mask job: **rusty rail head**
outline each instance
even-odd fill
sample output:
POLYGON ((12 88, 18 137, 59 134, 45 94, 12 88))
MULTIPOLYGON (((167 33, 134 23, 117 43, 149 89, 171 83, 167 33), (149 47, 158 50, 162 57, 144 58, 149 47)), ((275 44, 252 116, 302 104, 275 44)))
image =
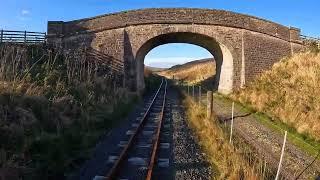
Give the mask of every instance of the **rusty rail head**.
POLYGON ((132 136, 130 138, 127 145, 125 147, 122 151, 118 159, 112 168, 108 173, 106 177, 107 177, 108 180, 112 180, 115 179, 119 172, 121 166, 125 158, 127 157, 129 149, 130 149, 133 144, 134 141, 140 131, 145 123, 148 115, 152 106, 154 105, 155 100, 157 97, 163 85, 163 80, 164 82, 163 78, 159 88, 154 96, 152 101, 142 119, 139 125, 132 136))
POLYGON ((158 125, 157 130, 154 141, 153 145, 153 149, 151 157, 149 164, 148 169, 146 180, 151 180, 152 178, 152 174, 154 166, 154 165, 156 162, 156 158, 158 151, 158 147, 160 138, 160 134, 163 120, 164 110, 166 101, 167 85, 167 80, 165 80, 165 90, 164 94, 162 107, 160 115, 160 119, 158 125))

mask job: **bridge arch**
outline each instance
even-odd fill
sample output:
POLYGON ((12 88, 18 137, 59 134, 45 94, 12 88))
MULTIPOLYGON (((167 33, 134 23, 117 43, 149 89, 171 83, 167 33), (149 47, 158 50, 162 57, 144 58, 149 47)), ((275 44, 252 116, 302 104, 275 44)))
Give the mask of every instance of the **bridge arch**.
POLYGON ((155 36, 145 41, 138 49, 135 57, 136 67, 136 76, 137 89, 140 91, 144 89, 144 77, 143 73, 144 67, 144 60, 146 55, 153 49, 161 45, 172 43, 184 43, 196 45, 206 49, 214 56, 216 63, 216 77, 215 75, 216 88, 219 92, 224 93, 231 93, 233 86, 233 56, 231 52, 227 46, 218 41, 214 38, 206 35, 192 32, 172 32, 170 33, 166 33, 155 36))
POLYGON ((68 49, 78 48, 84 46, 91 51, 89 58, 94 58, 106 62, 112 69, 110 72, 120 73, 122 82, 118 83, 134 91, 143 89, 144 85, 143 78, 141 72, 144 57, 148 51, 157 46, 172 42, 183 42, 198 45, 205 48, 215 56, 220 70, 219 84, 218 91, 227 93, 234 89, 240 88, 253 81, 256 76, 269 69, 282 58, 291 55, 304 49, 300 36, 300 29, 286 26, 256 17, 223 10, 184 8, 152 8, 126 11, 66 22, 60 21, 48 21, 48 44, 68 49))

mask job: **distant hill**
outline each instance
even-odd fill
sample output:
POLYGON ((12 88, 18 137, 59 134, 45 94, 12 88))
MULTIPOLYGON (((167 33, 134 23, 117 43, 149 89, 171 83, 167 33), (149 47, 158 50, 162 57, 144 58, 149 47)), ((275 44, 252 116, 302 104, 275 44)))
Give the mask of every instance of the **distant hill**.
POLYGON ((147 66, 145 64, 145 69, 146 69, 153 72, 157 72, 162 71, 167 69, 169 68, 162 68, 147 66))
POLYGON ((215 62, 213 58, 209 58, 205 59, 202 59, 193 61, 180 65, 176 65, 168 69, 164 70, 158 73, 161 75, 171 79, 174 76, 175 79, 177 79, 185 81, 189 83, 196 83, 211 78, 215 75, 215 70, 216 70, 215 66, 215 62))

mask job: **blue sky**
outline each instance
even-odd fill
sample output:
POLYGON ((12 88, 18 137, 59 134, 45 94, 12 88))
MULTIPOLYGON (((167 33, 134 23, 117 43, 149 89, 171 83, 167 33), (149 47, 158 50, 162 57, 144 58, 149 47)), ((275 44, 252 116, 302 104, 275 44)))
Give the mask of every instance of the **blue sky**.
MULTIPOLYGON (((60 20, 65 21, 94 16, 108 13, 134 9, 157 7, 185 7, 206 8, 227 10, 256 16, 270 20, 285 25, 301 28, 302 34, 316 37, 320 37, 320 15, 319 10, 320 4, 320 0, 228 0, 53 0, 0 0, 0 29, 39 31, 46 31, 47 20, 60 20)), ((207 51, 193 45, 169 44, 154 49, 146 56, 146 63, 151 62, 156 63, 162 59, 162 61, 171 59, 172 62, 180 63, 184 62, 182 58, 201 58, 211 56, 207 51)))

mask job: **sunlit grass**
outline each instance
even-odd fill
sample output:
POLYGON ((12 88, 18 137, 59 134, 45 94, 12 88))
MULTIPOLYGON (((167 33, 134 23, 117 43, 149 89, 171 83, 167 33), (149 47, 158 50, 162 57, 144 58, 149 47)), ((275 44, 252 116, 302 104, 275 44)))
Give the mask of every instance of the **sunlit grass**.
POLYGON ((213 170, 214 175, 211 179, 260 179, 256 173, 253 167, 250 166, 243 157, 238 153, 241 153, 231 145, 229 143, 222 128, 220 128, 216 121, 218 119, 206 119, 206 110, 204 106, 199 106, 199 104, 194 101, 190 97, 186 96, 183 103, 186 109, 188 124, 192 127, 193 131, 198 139, 200 145, 206 154, 209 161, 213 170))
POLYGON ((247 113, 252 113, 252 114, 255 118, 257 120, 264 125, 278 133, 279 135, 283 135, 283 131, 288 131, 288 135, 287 137, 291 143, 292 143, 307 153, 312 156, 316 156, 319 152, 320 148, 320 143, 314 139, 310 138, 310 136, 297 132, 295 128, 291 127, 287 124, 278 119, 272 118, 265 113, 257 111, 251 106, 253 105, 242 103, 240 102, 235 99, 231 99, 228 97, 220 94, 216 94, 215 97, 218 98, 223 101, 230 104, 233 100, 235 102, 235 106, 241 111, 247 113))
POLYGON ((170 69, 159 72, 159 74, 166 77, 170 79, 173 79, 185 82, 189 84, 195 84, 202 81, 215 75, 216 68, 214 59, 207 59, 203 60, 200 60, 187 63, 182 65, 174 66, 170 69))
MULTIPOLYGON (((0 45, 0 113, 1 117, 0 124, 0 169, 14 169, 14 173, 26 179, 64 179, 67 174, 78 168, 89 156, 100 136, 116 125, 128 113, 136 99, 134 95, 115 83, 115 76, 111 74, 109 69, 99 62, 89 60, 85 57, 85 53, 81 48, 66 53, 60 50, 36 46, 0 45), (102 72, 106 73, 101 76, 97 75, 102 72)), ((4 178, 9 174, 3 174, 4 178)))
POLYGON ((320 147, 320 118, 319 114, 320 106, 320 53, 306 52, 304 53, 297 54, 290 58, 286 58, 275 64, 273 68, 265 73, 246 88, 235 93, 231 97, 242 104, 242 109, 252 112, 258 121, 279 133, 285 131, 289 131, 288 139, 299 148, 313 156, 315 156, 319 153, 320 147))
POLYGON ((320 118, 319 114, 320 110, 320 54, 308 52, 297 54, 290 58, 286 58, 275 64, 271 70, 264 73, 246 88, 235 93, 233 97, 242 103, 249 104, 257 111, 264 112, 271 116, 274 121, 279 121, 294 129, 306 139, 314 139, 318 141, 320 140, 320 118))

